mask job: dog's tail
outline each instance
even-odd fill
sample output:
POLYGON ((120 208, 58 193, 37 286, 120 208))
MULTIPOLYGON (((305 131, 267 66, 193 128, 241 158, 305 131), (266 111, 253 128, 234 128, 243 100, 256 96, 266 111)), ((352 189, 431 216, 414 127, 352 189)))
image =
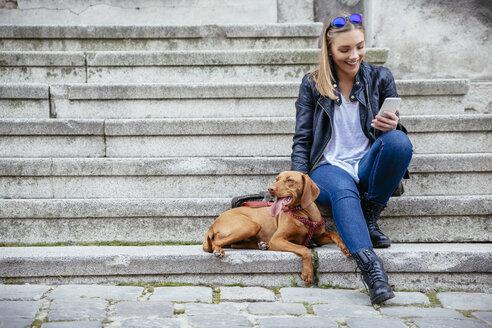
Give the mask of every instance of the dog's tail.
POLYGON ((212 241, 214 233, 213 230, 213 225, 208 231, 203 242, 203 250, 206 252, 212 252, 212 241))

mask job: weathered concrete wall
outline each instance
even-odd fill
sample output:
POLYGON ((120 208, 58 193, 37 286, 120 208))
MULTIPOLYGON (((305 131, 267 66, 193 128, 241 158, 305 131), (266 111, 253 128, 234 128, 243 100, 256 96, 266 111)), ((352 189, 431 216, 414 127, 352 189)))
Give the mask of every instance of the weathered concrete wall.
POLYGON ((352 13, 361 13, 365 14, 365 10, 364 5, 365 5, 364 0, 314 0, 314 15, 315 21, 325 23, 331 15, 339 12, 346 11, 352 13))
POLYGON ((16 0, 18 8, 9 10, 0 8, 0 23, 5 24, 167 24, 172 25, 195 24, 260 24, 277 22, 277 0, 179 0, 92 0, 88 1, 76 0, 16 0))
POLYGON ((385 65, 390 68, 397 79, 444 78, 467 78, 477 81, 492 81, 492 60, 490 60, 492 27, 492 2, 488 0, 462 0, 458 1, 428 0, 314 0, 315 20, 324 22, 330 14, 343 10, 363 13, 368 37, 368 46, 375 47, 390 48, 389 57, 385 65))
POLYGON ((394 71, 396 78, 469 78, 473 80, 492 80, 492 61, 490 57, 491 47, 490 38, 492 34, 492 2, 488 0, 469 0, 453 1, 431 0, 399 1, 389 0, 373 0, 372 9, 372 46, 390 48, 390 54, 386 65, 394 71))

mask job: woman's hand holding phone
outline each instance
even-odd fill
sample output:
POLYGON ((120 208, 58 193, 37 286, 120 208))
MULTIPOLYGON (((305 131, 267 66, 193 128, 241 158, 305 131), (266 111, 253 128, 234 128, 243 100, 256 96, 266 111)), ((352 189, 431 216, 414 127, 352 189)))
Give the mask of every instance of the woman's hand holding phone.
POLYGON ((375 119, 373 120, 372 121, 371 126, 384 132, 390 131, 396 129, 399 121, 399 119, 397 115, 399 112, 398 108, 395 113, 394 113, 390 111, 385 111, 381 114, 376 115, 375 119))
POLYGON ((401 98, 386 98, 378 114, 372 122, 371 126, 384 132, 390 131, 396 129, 399 121, 397 114, 399 113, 399 107, 401 103, 401 98))

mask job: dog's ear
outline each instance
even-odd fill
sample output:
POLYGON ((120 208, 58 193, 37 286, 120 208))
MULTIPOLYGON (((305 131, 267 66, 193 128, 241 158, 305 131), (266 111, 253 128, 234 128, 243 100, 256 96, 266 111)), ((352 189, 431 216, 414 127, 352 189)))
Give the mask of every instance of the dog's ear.
POLYGON ((304 183, 304 187, 303 192, 301 199, 301 206, 302 208, 306 208, 316 200, 320 193, 320 191, 318 187, 317 186, 307 174, 303 174, 302 178, 304 183))

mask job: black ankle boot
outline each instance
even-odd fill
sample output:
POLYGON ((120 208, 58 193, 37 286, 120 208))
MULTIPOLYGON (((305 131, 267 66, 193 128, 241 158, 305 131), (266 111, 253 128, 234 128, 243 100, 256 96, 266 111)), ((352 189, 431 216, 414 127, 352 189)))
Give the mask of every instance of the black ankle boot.
POLYGON ((391 242, 389 238, 381 231, 377 223, 381 213, 384 210, 385 206, 370 200, 365 197, 361 197, 361 206, 367 225, 372 243, 374 248, 386 248, 390 246, 391 242))
POLYGON ((371 303, 374 304, 379 304, 395 296, 388 282, 388 277, 385 271, 381 260, 374 252, 373 248, 367 248, 360 251, 353 256, 357 263, 358 267, 361 271, 363 281, 369 290, 371 303))

